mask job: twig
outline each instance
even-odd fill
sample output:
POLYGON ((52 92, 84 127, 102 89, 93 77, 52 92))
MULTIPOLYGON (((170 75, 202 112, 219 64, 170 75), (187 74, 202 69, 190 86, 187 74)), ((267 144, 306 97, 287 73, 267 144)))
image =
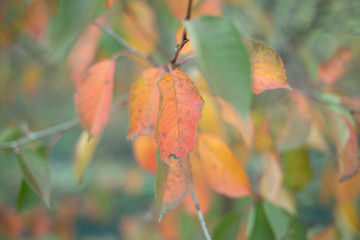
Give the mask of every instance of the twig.
MULTIPOLYGON (((31 132, 31 133, 25 136, 13 141, 2 143, 0 145, 0 150, 3 149, 8 149, 10 148, 15 149, 22 145, 35 140, 50 136, 67 131, 75 127, 80 124, 80 122, 79 118, 75 118, 70 120, 52 127, 35 132, 31 132)), ((127 95, 125 95, 121 97, 113 104, 113 109, 118 109, 120 105, 121 106, 127 103, 127 95)))
POLYGON ((177 67, 178 67, 183 65, 189 61, 193 60, 194 58, 195 60, 195 56, 191 55, 192 56, 189 56, 180 61, 179 63, 174 66, 177 67))
MULTIPOLYGON (((176 64, 177 59, 180 52, 187 42, 189 42, 189 39, 187 39, 187 33, 185 29, 185 27, 183 30, 181 42, 177 45, 175 53, 172 60, 170 62, 174 67, 176 64)), ((189 0, 188 3, 186 15, 184 21, 185 19, 185 21, 190 19, 191 13, 192 4, 192 0, 189 0)))
POLYGON ((32 141, 35 140, 49 136, 57 134, 57 133, 66 131, 76 126, 80 123, 78 118, 74 118, 74 119, 68 121, 43 130, 41 130, 37 132, 33 132, 30 134, 20 138, 14 141, 8 142, 7 142, 0 144, 0 149, 4 149, 15 148, 19 147, 19 146, 32 141))
POLYGON ((155 66, 158 65, 154 59, 150 56, 140 51, 132 46, 115 32, 110 28, 99 23, 95 21, 92 23, 95 25, 115 40, 126 48, 130 53, 138 56, 148 61, 153 65, 155 66))
POLYGON ((196 208, 199 220, 201 224, 202 229, 207 240, 211 240, 211 237, 206 226, 206 222, 205 221, 198 202, 197 198, 193 189, 191 189, 190 192, 194 203, 196 208))

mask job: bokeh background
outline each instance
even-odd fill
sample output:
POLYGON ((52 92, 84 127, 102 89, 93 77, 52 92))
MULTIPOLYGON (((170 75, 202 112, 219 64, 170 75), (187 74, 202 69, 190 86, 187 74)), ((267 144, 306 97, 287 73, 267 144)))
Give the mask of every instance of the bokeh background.
MULTIPOLYGON (((40 198, 34 195, 25 200, 19 200, 21 173, 14 154, 9 150, 0 150, 0 239, 197 239, 203 238, 197 218, 181 206, 166 214, 160 224, 158 223, 154 197, 154 176, 139 166, 133 156, 131 142, 126 140, 129 123, 126 105, 113 113, 80 185, 73 170, 74 148, 83 130, 78 126, 64 133, 34 141, 25 146, 33 148, 49 146, 48 159, 50 165, 52 186, 51 207, 47 208, 40 198)), ((47 0, 0 0, 0 142, 10 141, 28 133, 50 127, 76 117, 73 100, 74 86, 67 60, 77 39, 97 16, 109 10, 108 26, 138 49, 153 56, 160 64, 167 64, 173 55, 176 42, 176 34, 184 16, 187 1, 163 0, 47 0)), ((295 89, 304 89, 312 86, 316 80, 319 65, 329 59, 341 46, 350 49, 353 59, 350 69, 330 92, 343 96, 360 96, 359 78, 360 34, 360 1, 354 0, 194 0, 193 17, 204 15, 223 15, 232 21, 242 36, 264 41, 278 52, 284 61, 290 86, 295 89)), ((304 144, 297 149, 282 156, 285 194, 284 201, 295 214, 311 239, 358 239, 359 222, 358 197, 360 179, 357 175, 346 191, 354 192, 355 206, 338 213, 336 192, 330 182, 336 179, 336 162, 334 146, 330 144, 325 150, 304 144), (300 159, 298 165, 283 163, 290 159, 300 159)), ((269 112, 274 113, 272 128, 277 128, 286 114, 283 109, 289 106, 282 102, 284 94, 281 89, 258 94, 252 107, 260 129, 269 112)), ((268 145, 267 135, 260 131, 257 136, 257 146, 254 151, 243 147, 235 148, 237 136, 228 136, 237 156, 246 168, 253 185, 257 186, 264 167, 259 152, 268 145)), ((218 231, 218 239, 228 239, 217 229, 223 217, 232 212, 246 208, 249 199, 232 199, 213 193, 210 198, 210 205, 206 218, 210 232, 218 231)), ((116 98, 126 94, 143 69, 149 66, 147 62, 135 57, 122 57, 117 60, 116 65, 114 94, 116 98)), ((125 49, 109 36, 102 33, 94 57, 94 63, 125 49)), ((192 60, 181 68, 188 73, 196 76, 196 64, 192 60)))

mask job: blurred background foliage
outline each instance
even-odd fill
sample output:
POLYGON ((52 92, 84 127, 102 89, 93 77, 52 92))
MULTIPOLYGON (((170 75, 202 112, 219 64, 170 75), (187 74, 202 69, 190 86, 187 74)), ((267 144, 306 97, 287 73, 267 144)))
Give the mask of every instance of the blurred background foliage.
MULTIPOLYGON (((31 142, 25 146, 38 151, 49 160, 51 176, 51 208, 47 208, 36 195, 23 192, 30 190, 22 185, 21 173, 13 151, 0 151, 0 239, 202 239, 201 229, 196 218, 180 207, 166 214, 158 225, 154 203, 154 176, 138 166, 133 156, 131 142, 127 141, 128 121, 127 108, 122 108, 113 114, 100 141, 83 181, 79 185, 72 166, 75 146, 81 133, 80 126, 61 134, 31 142), (48 150, 40 150, 49 145, 48 150)), ((75 42, 82 32, 98 16, 109 10, 108 25, 131 44, 146 53, 152 54, 158 63, 167 64, 173 55, 176 33, 184 16, 187 1, 163 0, 77 0, 2 0, 0 4, 0 142, 10 141, 29 133, 64 122, 76 116, 73 101, 74 84, 71 79, 66 60, 75 42)), ((231 20, 243 37, 264 41, 277 51, 284 61, 290 86, 295 89, 306 89, 315 86, 319 65, 328 59, 342 46, 350 49, 354 59, 349 71, 329 92, 341 96, 359 96, 360 54, 360 2, 356 0, 199 0, 194 3, 193 16, 207 15, 221 15, 231 20)), ((283 152, 274 159, 280 159, 283 182, 282 195, 279 205, 293 213, 306 230, 309 239, 359 239, 359 174, 344 183, 345 187, 336 190, 337 172, 334 145, 316 141, 317 147, 304 140, 294 148, 283 152), (342 200, 350 193, 354 195, 347 200, 342 200)), ((260 178, 269 167, 262 161, 264 152, 274 144, 270 132, 279 132, 285 118, 291 113, 288 96, 282 90, 266 91, 255 97, 252 110, 255 127, 254 150, 247 149, 244 144, 237 144, 238 136, 225 129, 227 141, 241 162, 246 167, 253 186, 261 188, 260 178)), ((207 224, 215 239, 234 239, 246 232, 246 224, 241 224, 240 213, 249 214, 248 199, 231 199, 212 193, 210 208, 206 215, 207 224)), ((132 83, 149 63, 136 57, 118 58, 115 76, 115 98, 128 92, 132 83)), ((101 60, 124 48, 107 35, 102 33, 94 59, 101 60)), ((182 67, 191 76, 198 76, 191 62, 182 67)), ((267 176, 270 183, 279 177, 271 171, 267 176)), ((271 207, 264 204, 256 207, 263 211, 271 207)), ((326 139, 329 129, 322 129, 326 139)), ((282 239, 297 239, 285 235, 282 239)))

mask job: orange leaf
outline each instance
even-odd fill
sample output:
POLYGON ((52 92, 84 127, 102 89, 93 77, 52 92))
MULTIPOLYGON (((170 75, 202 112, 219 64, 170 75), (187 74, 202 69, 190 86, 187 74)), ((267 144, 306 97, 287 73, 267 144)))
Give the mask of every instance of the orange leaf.
POLYGON ((190 161, 185 161, 181 164, 175 164, 172 166, 167 165, 161 160, 159 154, 157 157, 157 169, 155 183, 155 187, 156 203, 159 214, 159 221, 165 212, 170 210, 179 205, 186 197, 193 186, 193 182, 191 172, 190 161))
MULTIPOLYGON (((76 42, 73 47, 67 59, 66 63, 70 73, 71 77, 75 83, 79 82, 83 76, 83 75, 87 69, 93 61, 98 43, 101 34, 101 30, 93 24, 90 24, 81 34, 76 42)), ((99 23, 104 24, 107 18, 107 13, 98 17, 95 21, 99 23)))
POLYGON ((170 73, 166 73, 161 79, 158 84, 160 95, 160 102, 157 126, 155 134, 161 157, 164 162, 170 164, 170 158, 177 160, 181 163, 192 150, 195 143, 195 133, 197 125, 201 117, 201 113, 204 103, 197 89, 190 79, 180 70, 176 69, 170 73))
POLYGON ((245 117, 244 117, 238 112, 236 108, 226 101, 219 97, 216 98, 221 110, 221 115, 225 122, 226 122, 232 126, 241 133, 242 136, 246 145, 246 146, 250 147, 252 143, 253 139, 253 125, 252 120, 250 114, 245 117))
POLYGON ((153 131, 156 125, 159 103, 159 92, 157 84, 161 77, 164 72, 163 68, 150 68, 142 72, 142 76, 138 79, 135 82, 131 88, 129 95, 129 107, 130 125, 128 139, 134 139, 142 135, 150 135, 153 131))
POLYGON ((226 143, 220 138, 214 135, 208 134, 197 134, 197 150, 199 154, 202 165, 202 168, 206 176, 206 178, 211 187, 217 192, 232 197, 242 197, 250 194, 250 184, 246 173, 226 143))
POLYGON ((247 46, 250 53, 251 62, 252 80, 252 86, 254 94, 258 94, 266 90, 273 89, 282 88, 291 89, 287 82, 287 79, 284 66, 282 61, 279 55, 269 46, 263 43, 250 39, 243 39, 243 41, 247 46))
POLYGON ((352 52, 347 48, 345 47, 341 47, 325 62, 321 64, 318 70, 317 77, 318 80, 328 85, 331 85, 337 82, 342 76, 346 74, 348 67, 349 64, 353 58, 352 52))
POLYGON ((74 96, 75 106, 81 122, 84 128, 88 131, 91 136, 95 136, 99 135, 107 123, 109 117, 111 112, 111 108, 113 89, 113 79, 115 64, 113 60, 104 60, 93 65, 89 70, 87 76, 78 83, 76 87, 76 92, 74 96))
POLYGON ((26 28, 27 32, 33 40, 37 41, 37 42, 44 38, 45 35, 47 30, 50 18, 50 10, 48 4, 48 2, 44 0, 35 0, 33 1, 32 1, 27 10, 26 23, 26 28))
POLYGON ((156 153, 157 147, 153 135, 149 135, 151 136, 141 136, 136 139, 132 142, 133 144, 133 150, 135 159, 141 167, 142 167, 149 172, 155 174, 156 170, 156 153))

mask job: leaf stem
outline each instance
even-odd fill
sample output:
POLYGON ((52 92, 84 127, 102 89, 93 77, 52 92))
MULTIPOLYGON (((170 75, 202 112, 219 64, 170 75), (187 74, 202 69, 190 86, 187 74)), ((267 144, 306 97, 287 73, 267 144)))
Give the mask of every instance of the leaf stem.
MULTIPOLYGON (((58 134, 58 133, 62 133, 71 129, 75 127, 80 124, 80 120, 76 117, 63 123, 56 125, 46 129, 41 130, 36 132, 32 132, 29 134, 16 140, 8 142, 2 143, 0 143, 0 150, 5 149, 16 149, 20 146, 32 141, 46 137, 58 134)), ((121 97, 113 104, 113 108, 117 109, 120 106, 122 106, 126 104, 128 100, 128 97, 129 96, 125 95, 121 97)))
MULTIPOLYGON (((176 65, 176 62, 180 52, 187 42, 189 42, 189 39, 187 39, 187 33, 184 26, 184 28, 182 34, 182 38, 180 43, 177 45, 175 53, 170 63, 174 66, 176 65)), ((189 20, 191 15, 192 2, 194 1, 190 0, 188 2, 188 3, 186 15, 184 21, 189 20)))
POLYGON ((207 240, 211 240, 211 237, 208 230, 206 226, 206 222, 205 221, 202 213, 196 196, 193 187, 190 191, 190 193, 191 195, 196 208, 199 220, 201 224, 202 229, 204 233, 205 237, 207 240))
POLYGON ((127 49, 129 53, 136 55, 148 61, 153 65, 155 66, 158 65, 156 61, 150 56, 140 51, 132 46, 114 31, 110 28, 95 21, 92 23, 95 25, 111 37, 116 41, 122 45, 127 49))

